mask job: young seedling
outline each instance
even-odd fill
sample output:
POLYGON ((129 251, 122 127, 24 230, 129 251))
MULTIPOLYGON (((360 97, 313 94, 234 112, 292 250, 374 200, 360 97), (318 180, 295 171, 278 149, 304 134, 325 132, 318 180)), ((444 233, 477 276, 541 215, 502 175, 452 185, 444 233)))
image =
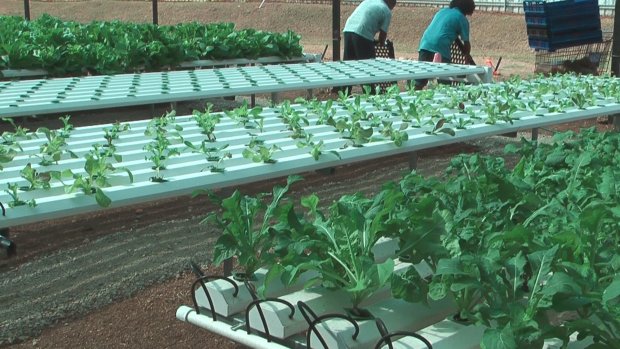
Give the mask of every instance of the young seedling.
POLYGON ((364 128, 360 122, 354 122, 351 129, 349 138, 353 147, 363 147, 363 145, 370 142, 374 131, 372 127, 364 128))
POLYGON ((221 173, 225 172, 225 168, 222 166, 225 159, 229 159, 233 157, 231 152, 224 152, 219 158, 215 164, 210 165, 209 170, 212 172, 217 173, 221 173))
POLYGON ((59 118, 63 125, 64 126, 60 129, 59 130, 59 135, 64 138, 69 138, 70 134, 74 129, 74 127, 70 122, 70 117, 71 116, 67 115, 59 118))
MULTIPOLYGON (((103 192, 102 188, 110 186, 109 175, 123 169, 128 174, 129 182, 133 184, 133 176, 129 169, 122 167, 116 167, 109 162, 110 157, 106 155, 101 156, 101 150, 99 145, 93 145, 93 149, 85 155, 86 161, 84 166, 85 174, 77 173, 73 173, 69 170, 63 171, 62 177, 72 176, 74 181, 70 186, 65 186, 65 191, 69 193, 79 189, 86 195, 94 195, 97 203, 103 207, 108 207, 111 203, 110 198, 103 192)), ((115 160, 119 162, 121 161, 120 155, 114 155, 115 160)))
POLYGON ((455 132, 452 128, 444 127, 445 122, 445 118, 440 118, 435 124, 432 130, 431 131, 427 131, 424 133, 432 135, 437 135, 441 133, 444 133, 453 136, 455 136, 455 132))
POLYGON ((381 131, 382 135, 391 139, 395 144, 395 145, 400 147, 404 142, 408 140, 408 134, 405 130, 410 126, 405 122, 401 123, 398 129, 394 129, 392 121, 384 120, 383 123, 383 127, 381 131))
POLYGON ((204 139, 199 146, 194 145, 194 144, 188 141, 185 141, 185 145, 192 150, 193 153, 197 153, 204 154, 207 161, 212 162, 217 162, 221 160, 222 156, 222 151, 230 145, 227 144, 217 147, 210 144, 210 141, 204 139))
POLYGON ((7 185, 8 189, 5 189, 5 193, 6 191, 12 199, 8 204, 8 206, 12 208, 20 206, 28 205, 30 207, 35 207, 37 202, 33 199, 28 201, 29 202, 24 201, 19 198, 19 185, 15 183, 7 183, 7 185))
MULTIPOLYGON (((314 142, 312 138, 313 138, 313 134, 306 134, 305 140, 301 140, 296 144, 298 148, 304 148, 309 147, 311 148, 310 153, 312 157, 316 160, 318 160, 320 156, 324 154, 324 143, 323 139, 318 142, 314 142)), ((336 150, 328 151, 339 159, 341 159, 340 155, 336 150)))
POLYGON ((261 114, 262 110, 262 107, 258 106, 250 108, 248 103, 245 99, 241 107, 236 108, 232 111, 225 111, 226 115, 240 124, 245 128, 253 129, 260 127, 262 131, 262 118, 261 114))
MULTIPOLYGON (((167 136, 168 132, 168 126, 174 123, 175 112, 173 111, 164 116, 152 120, 147 127, 145 134, 154 137, 153 141, 145 145, 143 149, 151 154, 144 157, 146 160, 150 160, 153 164, 152 169, 155 170, 155 176, 150 178, 152 182, 164 182, 166 181, 161 174, 161 170, 165 170, 165 163, 170 157, 180 155, 179 149, 172 147, 172 143, 167 136)), ((183 140, 179 133, 183 128, 179 125, 174 124, 174 129, 181 142, 183 142, 183 140)))
POLYGON ((29 162, 20 172, 20 176, 28 182, 29 186, 18 188, 24 191, 30 191, 38 188, 45 189, 50 189, 50 181, 54 174, 59 172, 58 171, 42 172, 38 172, 36 169, 35 170, 29 162))
POLYGON ((361 96, 358 95, 354 98, 352 103, 348 101, 344 105, 350 116, 350 119, 355 122, 355 121, 368 120, 368 113, 365 107, 361 103, 361 96))
POLYGON ((296 139, 305 137, 305 126, 309 126, 309 122, 307 118, 298 111, 290 107, 290 103, 287 101, 280 107, 280 116, 284 123, 288 125, 287 129, 293 132, 290 138, 296 139))
POLYGON ((320 125, 326 124, 328 120, 333 119, 337 111, 333 106, 333 100, 330 99, 324 102, 317 100, 313 100, 308 107, 313 113, 317 114, 318 119, 315 124, 320 125))
POLYGON ((214 133, 215 127, 220 121, 220 114, 213 114, 212 111, 213 104, 207 103, 204 111, 202 112, 195 110, 193 112, 193 118, 201 129, 201 133, 207 136, 207 137, 210 142, 215 142, 216 138, 214 133))
POLYGON ((67 153, 72 158, 77 158, 78 156, 74 153, 66 148, 67 144, 64 136, 60 132, 43 127, 41 127, 36 131, 44 134, 47 140, 48 141, 40 146, 40 154, 34 155, 41 159, 40 165, 44 166, 48 166, 58 162, 61 158, 63 154, 67 153))
POLYGON ((470 118, 457 117, 453 119, 453 123, 455 123, 457 129, 467 129, 465 128, 469 125, 473 125, 474 123, 474 121, 470 118))
POLYGON ((110 127, 103 128, 104 132, 104 138, 106 141, 105 147, 114 148, 113 141, 119 138, 120 133, 130 130, 130 125, 126 123, 122 125, 118 120, 110 127))
POLYGON ((13 118, 3 118, 0 120, 10 123, 13 127, 14 130, 12 132, 4 131, 1 136, 3 145, 14 145, 21 150, 21 148, 18 143, 19 140, 27 140, 31 139, 37 135, 28 131, 30 130, 28 129, 16 124, 13 118))
POLYGON ((3 168, 3 164, 10 163, 16 155, 16 154, 15 150, 10 147, 0 144, 0 170, 4 169, 3 168))
POLYGON ((425 120, 425 116, 431 115, 435 112, 432 106, 423 102, 421 99, 415 99, 407 103, 397 96, 397 107, 399 111, 399 115, 403 121, 408 122, 412 122, 412 127, 419 128, 433 122, 429 120, 425 120))
POLYGON ((245 159, 250 159, 254 162, 272 163, 270 164, 277 163, 277 159, 273 159, 273 155, 278 151, 282 149, 274 144, 270 147, 268 147, 263 144, 255 144, 252 146, 248 147, 243 150, 242 154, 245 159))

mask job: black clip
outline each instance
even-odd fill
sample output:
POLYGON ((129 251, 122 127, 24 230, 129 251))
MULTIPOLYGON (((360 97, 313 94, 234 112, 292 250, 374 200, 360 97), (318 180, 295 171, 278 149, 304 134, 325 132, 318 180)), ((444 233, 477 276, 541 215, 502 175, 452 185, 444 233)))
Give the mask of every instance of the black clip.
POLYGON ((393 337, 402 337, 406 336, 413 337, 421 341, 426 345, 428 349, 432 349, 432 345, 427 339, 420 335, 414 332, 408 331, 397 331, 389 333, 385 324, 381 319, 377 318, 376 317, 375 322, 381 336, 380 340, 376 343, 375 349, 379 349, 385 344, 387 344, 389 349, 393 349, 392 340, 393 337))
POLYGON ((271 335, 262 309, 260 304, 264 302, 276 302, 281 303, 289 307, 291 311, 289 315, 289 319, 292 319, 295 313, 295 307, 291 303, 281 299, 277 298, 271 298, 259 299, 256 291, 255 286, 247 281, 244 282, 249 291, 253 299, 253 301, 247 306, 245 316, 246 330, 247 334, 251 334, 251 330, 249 316, 250 311, 252 307, 256 306, 258 312, 263 326, 264 332, 266 336, 267 341, 270 342, 274 339, 271 335))
POLYGON ((334 313, 335 314, 325 314, 318 317, 316 314, 308 305, 301 301, 298 301, 297 305, 306 321, 308 322, 309 326, 307 333, 306 345, 308 349, 312 348, 310 347, 311 333, 315 333, 315 334, 325 349, 329 349, 325 340, 321 335, 316 327, 320 323, 326 320, 334 318, 338 318, 346 320, 350 322, 354 326, 355 330, 352 336, 352 340, 356 340, 360 330, 358 324, 354 319, 347 315, 334 313))

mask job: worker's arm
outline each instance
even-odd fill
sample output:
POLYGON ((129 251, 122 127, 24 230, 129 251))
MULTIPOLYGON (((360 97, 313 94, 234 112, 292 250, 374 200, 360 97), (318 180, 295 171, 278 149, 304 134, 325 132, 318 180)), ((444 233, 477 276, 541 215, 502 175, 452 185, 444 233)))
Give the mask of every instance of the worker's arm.
POLYGON ((471 47, 471 45, 469 41, 465 41, 463 44, 463 53, 466 55, 470 55, 471 47))
POLYGON ((471 52, 471 45, 469 41, 465 41, 463 44, 463 53, 465 57, 466 61, 466 64, 475 64, 473 59, 470 54, 471 52))
POLYGON ((387 37, 387 32, 381 31, 379 31, 379 38, 378 40, 380 44, 384 45, 386 43, 387 37))

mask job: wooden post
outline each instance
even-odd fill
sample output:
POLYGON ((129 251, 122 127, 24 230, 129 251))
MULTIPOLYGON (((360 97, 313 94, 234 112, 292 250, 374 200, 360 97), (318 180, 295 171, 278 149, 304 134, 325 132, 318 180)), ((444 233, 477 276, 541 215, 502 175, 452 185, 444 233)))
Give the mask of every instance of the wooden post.
POLYGON ((31 19, 30 12, 29 0, 24 0, 24 18, 29 21, 31 19))
POLYGON ((158 25, 158 0, 152 0, 152 10, 153 20, 153 24, 158 25))

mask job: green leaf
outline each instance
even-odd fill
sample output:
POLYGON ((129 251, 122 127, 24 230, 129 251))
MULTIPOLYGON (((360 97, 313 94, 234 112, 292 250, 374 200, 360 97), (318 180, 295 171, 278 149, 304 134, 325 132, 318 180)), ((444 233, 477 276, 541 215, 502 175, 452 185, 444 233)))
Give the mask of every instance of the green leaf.
POLYGON ((485 330, 481 343, 481 349, 518 349, 512 329, 508 325, 502 329, 492 328, 485 330))
POLYGON ((448 295, 448 291, 449 289, 447 285, 440 280, 434 278, 430 285, 429 290, 428 297, 434 300, 440 300, 444 298, 448 295))
POLYGON ((602 298, 603 303, 608 303, 613 300, 614 300, 620 296, 620 274, 617 274, 611 284, 607 287, 605 289, 603 293, 602 298))
POLYGON ((111 203, 111 199, 107 196, 105 194, 101 188, 96 188, 95 197, 97 203, 102 207, 108 207, 111 203))
POLYGON ((435 274, 436 275, 469 275, 470 273, 462 268, 462 265, 458 259, 440 259, 437 264, 437 268, 435 274))

